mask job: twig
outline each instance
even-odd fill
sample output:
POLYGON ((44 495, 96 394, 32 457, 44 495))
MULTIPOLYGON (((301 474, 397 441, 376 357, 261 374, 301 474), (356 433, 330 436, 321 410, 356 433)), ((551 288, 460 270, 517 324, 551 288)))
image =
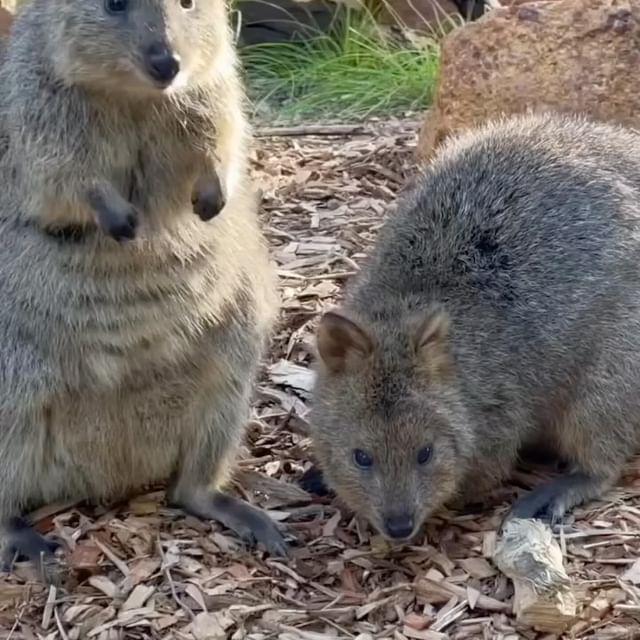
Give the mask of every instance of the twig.
POLYGON ((128 567, 125 562, 116 555, 107 545, 103 543, 95 537, 91 535, 91 539, 96 545, 118 569, 125 577, 129 575, 129 571, 128 567))
POLYGON ((55 607, 53 612, 57 628, 61 636, 62 640, 69 640, 69 636, 65 630, 59 615, 58 608, 59 607, 55 607))
POLYGON ((7 636, 6 640, 12 640, 14 634, 18 627, 22 623, 22 619, 26 606, 24 605, 20 607, 15 619, 14 623, 7 636))
MULTIPOLYGON (((466 599, 467 597, 467 589, 462 586, 448 582, 437 582, 428 578, 422 578, 415 582, 414 589, 417 594, 427 596, 440 595, 448 598, 453 595, 466 599)), ((511 610, 511 605, 497 600, 483 594, 479 594, 474 608, 487 611, 504 612, 511 610)))
MULTIPOLYGON (((193 612, 182 600, 178 595, 169 566, 167 564, 163 571, 169 585, 172 596, 177 605, 184 611, 191 620, 195 619, 195 616, 193 612)), ((166 565, 166 557, 159 537, 156 542, 158 551, 161 558, 162 565, 166 565)))
POLYGON ((308 281, 312 281, 335 280, 348 278, 353 276, 358 272, 354 270, 352 271, 347 271, 337 272, 325 274, 321 274, 309 276, 303 278, 308 281))
POLYGON ((353 125, 338 124, 334 125, 310 125, 274 127, 268 127, 257 130, 255 136, 259 138, 270 137, 277 137, 316 136, 341 136, 362 134, 369 133, 369 129, 362 125, 353 125))
MULTIPOLYGON (((630 537, 640 537, 640 531, 637 530, 627 531, 616 529, 597 529, 587 529, 579 531, 565 532, 564 535, 565 540, 574 540, 588 537, 607 536, 630 537)), ((554 533, 554 537, 558 537, 560 535, 554 533)))
POLYGON ((468 601, 464 600, 455 606, 432 624, 430 628, 434 631, 440 632, 457 620, 465 613, 469 605, 468 601))
POLYGON ((43 611, 43 616, 41 625, 44 630, 48 629, 51 623, 53 615, 57 591, 55 586, 51 585, 49 591, 48 597, 43 611))

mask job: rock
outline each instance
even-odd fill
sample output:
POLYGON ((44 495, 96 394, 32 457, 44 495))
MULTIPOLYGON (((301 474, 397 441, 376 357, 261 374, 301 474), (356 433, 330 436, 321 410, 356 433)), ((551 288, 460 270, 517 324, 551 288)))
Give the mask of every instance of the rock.
POLYGON ((480 19, 452 31, 443 39, 440 75, 432 107, 425 120, 419 137, 417 155, 420 161, 429 160, 438 145, 450 134, 502 114, 509 115, 529 109, 542 111, 583 112, 595 119, 640 126, 640 77, 638 73, 640 62, 640 0, 546 0, 492 10, 480 19))
POLYGON ((0 5, 0 37, 8 35, 13 20, 13 16, 7 9, 0 5))

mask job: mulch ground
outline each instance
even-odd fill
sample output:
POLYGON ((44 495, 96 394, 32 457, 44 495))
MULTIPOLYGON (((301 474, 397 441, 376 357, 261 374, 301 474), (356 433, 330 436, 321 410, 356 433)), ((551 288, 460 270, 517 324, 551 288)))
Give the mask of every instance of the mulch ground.
POLYGON ((294 537, 290 560, 273 559, 260 550, 245 550, 235 536, 218 525, 200 521, 166 508, 161 486, 122 504, 93 508, 77 505, 55 505, 34 515, 41 531, 53 531, 67 543, 60 567, 60 586, 47 588, 33 578, 30 567, 16 565, 14 574, 0 578, 0 638, 27 639, 240 639, 318 640, 322 638, 465 639, 640 638, 640 471, 631 464, 623 483, 603 499, 575 512, 571 532, 560 538, 565 565, 582 604, 581 615, 564 636, 516 628, 512 611, 513 586, 490 562, 497 527, 510 499, 540 480, 540 470, 518 471, 512 484, 489 498, 483 509, 474 513, 446 513, 428 522, 422 539, 402 548, 391 548, 338 501, 309 495, 296 484, 311 463, 307 425, 314 330, 320 311, 331 306, 371 245, 385 215, 392 211, 394 197, 411 176, 418 122, 402 121, 364 124, 359 131, 335 129, 311 135, 295 130, 256 139, 255 174, 263 193, 263 220, 280 276, 283 314, 257 388, 243 459, 239 464, 236 489, 247 499, 270 510, 294 537))

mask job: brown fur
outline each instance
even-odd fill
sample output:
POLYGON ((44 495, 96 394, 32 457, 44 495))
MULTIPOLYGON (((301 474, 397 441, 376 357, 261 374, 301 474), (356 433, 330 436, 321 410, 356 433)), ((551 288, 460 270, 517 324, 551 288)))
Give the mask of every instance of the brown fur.
POLYGON ((446 145, 384 226, 371 257, 348 291, 343 308, 324 315, 318 333, 318 378, 311 420, 316 453, 329 486, 386 535, 401 539, 413 536, 430 513, 461 495, 473 500, 510 473, 522 449, 542 442, 570 464, 569 473, 537 488, 514 505, 510 516, 561 518, 569 508, 599 495, 616 481, 626 460, 640 445, 640 233, 640 136, 635 132, 564 115, 515 116, 471 131, 446 145))
POLYGON ((172 478, 171 501, 200 516, 216 519, 278 551, 285 549, 282 537, 268 515, 219 492, 242 436, 254 374, 277 308, 274 276, 260 230, 247 169, 248 130, 244 115, 242 90, 223 1, 196 2, 194 10, 183 15, 178 0, 135 0, 124 35, 123 23, 104 13, 103 0, 33 0, 22 5, 15 21, 3 71, 2 119, 8 139, 0 168, 4 184, 0 199, 0 227, 2 234, 0 335, 5 346, 0 387, 0 521, 5 527, 25 510, 60 498, 95 499, 122 495, 147 483, 172 478), (119 245, 97 228, 83 191, 88 184, 99 185, 112 203, 126 193, 141 216, 136 239, 119 245), (183 84, 165 92, 149 86, 136 65, 149 33, 175 47, 188 74, 183 84), (216 154, 227 200, 224 213, 206 224, 192 213, 191 193, 198 171, 194 148, 206 166, 216 154))

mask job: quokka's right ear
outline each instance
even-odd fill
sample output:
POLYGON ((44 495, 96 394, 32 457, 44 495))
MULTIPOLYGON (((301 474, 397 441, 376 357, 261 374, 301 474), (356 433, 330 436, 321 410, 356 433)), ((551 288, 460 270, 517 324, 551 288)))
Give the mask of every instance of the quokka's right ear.
POLYGON ((322 317, 318 328, 317 339, 318 353, 324 365, 333 373, 338 373, 359 368, 373 351, 373 342, 365 329, 352 320, 336 312, 326 312, 322 317))
POLYGON ((413 333, 413 342, 418 370, 432 382, 440 382, 446 379, 450 366, 450 357, 448 343, 450 325, 449 318, 445 311, 439 308, 432 311, 425 316, 414 320, 413 333))

